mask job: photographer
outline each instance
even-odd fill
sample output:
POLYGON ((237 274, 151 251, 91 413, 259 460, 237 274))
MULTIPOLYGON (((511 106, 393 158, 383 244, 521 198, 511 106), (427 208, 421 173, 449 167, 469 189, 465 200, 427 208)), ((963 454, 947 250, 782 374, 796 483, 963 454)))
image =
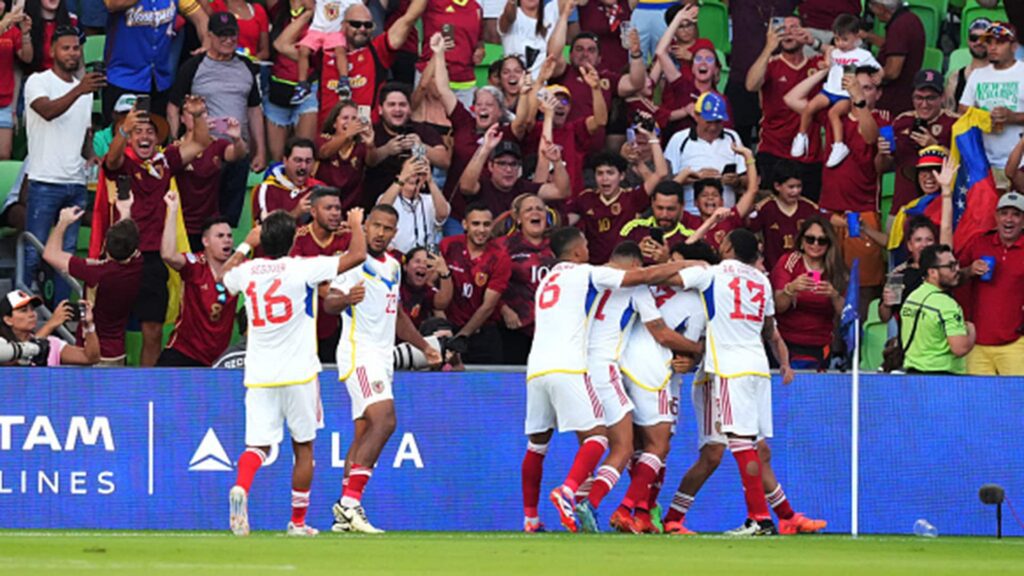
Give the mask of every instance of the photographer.
POLYGON ((406 160, 399 175, 378 200, 378 203, 393 205, 399 214, 398 229, 390 248, 405 253, 415 246, 426 246, 435 244, 438 232, 448 216, 451 208, 431 175, 429 162, 424 158, 414 156, 406 160))
POLYGON ((41 298, 16 290, 7 294, 0 302, 0 340, 6 343, 24 344, 29 343, 38 347, 38 352, 30 358, 28 364, 34 366, 87 365, 96 364, 100 358, 100 346, 93 321, 91 304, 86 301, 81 302, 81 325, 85 343, 84 347, 73 346, 56 337, 36 338, 34 332, 38 322, 38 316, 34 308, 42 304, 41 298))

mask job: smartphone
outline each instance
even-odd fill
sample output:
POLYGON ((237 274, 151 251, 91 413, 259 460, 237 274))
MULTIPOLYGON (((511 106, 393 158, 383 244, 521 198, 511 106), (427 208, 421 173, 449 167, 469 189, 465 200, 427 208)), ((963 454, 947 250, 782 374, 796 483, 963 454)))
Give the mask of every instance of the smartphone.
POLYGON ((86 64, 86 71, 89 73, 94 73, 104 75, 106 75, 106 66, 105 62, 101 61, 95 61, 86 64))
POLYGON ((117 179, 117 200, 129 200, 131 193, 131 186, 130 177, 126 175, 120 175, 117 179))
POLYGON ((422 160, 426 159, 426 146, 421 143, 417 143, 412 146, 411 152, 413 157, 418 160, 422 160))
POLYGON ((86 306, 85 302, 81 301, 76 303, 68 303, 67 306, 70 312, 69 322, 80 322, 86 313, 86 306))
POLYGON ((135 110, 141 111, 146 113, 150 112, 151 104, 151 100, 149 94, 138 95, 134 106, 135 110))
POLYGON ((735 174, 737 171, 737 164, 731 163, 724 166, 722 170, 722 175, 731 174, 735 174))
POLYGON ((842 67, 844 75, 852 75, 856 74, 857 65, 852 64, 847 64, 842 67))
POLYGON ((444 24, 442 27, 442 34, 446 44, 454 45, 455 40, 454 37, 454 26, 451 24, 444 24))
POLYGON ((807 273, 809 277, 813 280, 816 285, 821 283, 822 275, 821 270, 812 270, 807 273))
POLYGON ((223 134, 227 132, 228 126, 228 117, 217 117, 210 120, 210 130, 216 133, 223 134))
POLYGON ((772 17, 770 23, 771 28, 781 33, 784 28, 785 17, 772 17))
POLYGON ((915 118, 913 123, 912 132, 915 132, 923 130, 927 132, 927 128, 928 124, 927 121, 921 118, 915 118))
POLYGON ((650 238, 659 244, 664 244, 664 231, 659 228, 651 228, 649 232, 650 238))

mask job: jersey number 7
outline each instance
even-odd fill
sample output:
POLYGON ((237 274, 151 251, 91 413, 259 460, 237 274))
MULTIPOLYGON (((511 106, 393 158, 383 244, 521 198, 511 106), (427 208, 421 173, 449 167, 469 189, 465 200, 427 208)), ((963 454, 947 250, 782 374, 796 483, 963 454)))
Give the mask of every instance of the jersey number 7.
POLYGON ((257 295, 255 282, 250 282, 245 291, 252 304, 252 327, 264 327, 267 323, 276 324, 282 324, 291 319, 293 312, 292 300, 287 296, 276 293, 281 284, 281 279, 275 279, 271 285, 261 297, 257 295), (263 303, 263 313, 261 317, 261 299, 263 303), (278 308, 279 313, 275 313, 275 304, 278 308))
POLYGON ((735 277, 727 286, 732 290, 734 298, 734 308, 730 315, 730 319, 739 320, 744 320, 756 322, 762 322, 764 317, 765 301, 765 288, 763 284, 750 280, 746 280, 745 284, 739 277, 735 277), (757 314, 748 314, 743 311, 744 295, 749 295, 748 303, 757 305, 757 314))

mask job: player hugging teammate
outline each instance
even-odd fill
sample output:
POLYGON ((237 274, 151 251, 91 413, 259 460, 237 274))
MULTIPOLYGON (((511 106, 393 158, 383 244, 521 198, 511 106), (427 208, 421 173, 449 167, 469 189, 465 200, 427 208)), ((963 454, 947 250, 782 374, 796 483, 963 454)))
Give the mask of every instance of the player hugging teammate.
POLYGON ((554 428, 576 432, 581 445, 566 480, 549 494, 564 526, 570 531, 598 532, 597 509, 629 462, 630 487, 609 521, 614 530, 636 533, 661 533, 656 502, 677 417, 681 373, 699 365, 691 396, 698 423, 699 458, 684 477, 663 523, 666 534, 693 534, 683 523, 701 485, 713 474, 727 445, 738 463, 748 512, 747 521, 729 535, 746 536, 821 531, 826 523, 793 512, 768 462, 767 439, 772 436, 771 385, 765 341, 772 347, 787 385, 793 380, 786 348, 775 328, 772 292, 768 279, 757 266, 760 258, 757 238, 746 229, 733 230, 721 245, 722 262, 701 244, 677 247, 669 263, 643 268, 635 243, 620 244, 606 266, 588 266, 587 241, 579 232, 569 228, 554 231, 550 245, 560 262, 539 285, 535 302, 537 330, 527 369, 527 451, 521 467, 526 532, 544 531, 537 512, 543 463, 554 428), (781 520, 778 529, 770 518, 769 502, 781 520), (610 452, 594 475, 594 469, 610 445, 610 452))

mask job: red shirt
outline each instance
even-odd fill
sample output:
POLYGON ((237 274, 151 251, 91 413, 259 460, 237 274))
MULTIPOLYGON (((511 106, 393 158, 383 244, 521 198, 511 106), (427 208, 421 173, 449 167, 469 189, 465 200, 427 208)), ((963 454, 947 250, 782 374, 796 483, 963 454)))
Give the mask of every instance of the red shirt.
POLYGON ((403 281, 400 287, 400 299, 402 308, 418 329, 422 322, 433 314, 437 289, 432 286, 426 285, 418 288, 412 285, 407 282, 403 281))
MULTIPOLYGON (((386 35, 397 20, 407 13, 412 0, 400 0, 396 9, 388 13, 385 22, 385 34, 381 35, 386 35)), ((411 27, 408 33, 406 40, 398 50, 399 51, 417 55, 419 51, 419 35, 417 27, 411 27)))
MULTIPOLYGON (((780 334, 787 343, 805 346, 822 347, 831 345, 835 316, 835 311, 830 298, 827 295, 806 291, 797 293, 796 300, 792 307, 784 312, 776 315, 780 334)), ((809 273, 802 254, 798 252, 792 252, 780 259, 771 270, 770 281, 774 290, 782 290, 785 285, 797 278, 809 273)))
POLYGON ((124 152, 122 165, 116 170, 107 170, 108 179, 116 180, 119 175, 127 175, 131 182, 131 190, 134 197, 131 215, 139 230, 139 252, 159 251, 162 237, 166 208, 163 198, 169 189, 171 178, 181 172, 184 168, 178 146, 172 143, 163 153, 146 162, 139 162, 130 148, 124 152))
POLYGON ((511 275, 507 289, 501 298, 501 303, 509 306, 518 316, 522 324, 522 331, 533 335, 534 313, 534 299, 537 287, 556 261, 555 257, 546 239, 538 246, 527 241, 520 232, 497 239, 511 261, 511 275))
POLYGON ((904 62, 899 76, 885 85, 877 105, 879 109, 887 110, 895 115, 912 109, 912 99, 914 76, 922 67, 926 42, 926 38, 924 28, 918 16, 905 7, 900 7, 885 27, 885 40, 877 56, 877 61, 884 67, 889 56, 904 56, 904 62))
MULTIPOLYGON (((584 185, 583 172, 585 165, 585 157, 588 152, 596 152, 604 143, 604 133, 601 129, 592 135, 587 128, 585 117, 571 121, 567 120, 562 126, 553 125, 552 139, 554 143, 562 147, 562 158, 570 178, 570 187, 574 196, 583 190, 584 185)), ((538 152, 543 126, 539 121, 523 141, 523 152, 526 157, 535 156, 538 152)))
MULTIPOLYGON (((758 150, 780 158, 793 159, 790 152, 792 142, 799 129, 800 115, 790 109, 784 102, 784 96, 793 88, 808 76, 812 75, 824 66, 824 59, 820 55, 805 59, 801 66, 793 67, 782 56, 776 55, 769 59, 760 93, 762 112, 758 150)), ((810 138, 809 155, 796 160, 806 163, 822 162, 821 138, 810 138)), ((809 134, 818 134, 821 126, 814 122, 809 129, 809 134)))
MULTIPOLYGON (((445 52, 445 58, 451 82, 475 82, 475 72, 473 62, 473 54, 482 37, 482 12, 477 0, 430 0, 422 17, 423 35, 425 39, 429 39, 436 33, 442 33, 443 26, 447 24, 452 26, 454 38, 454 48, 445 52)), ((433 54, 428 42, 423 42, 420 58, 416 68, 422 73, 433 54)))
POLYGON ((183 285, 183 292, 177 321, 167 346, 196 361, 210 367, 230 344, 237 305, 237 295, 231 295, 221 283, 215 279, 213 272, 203 253, 186 253, 185 264, 179 272, 183 285))
MULTIPOLYGON (((891 214, 896 214, 901 207, 920 196, 917 178, 916 164, 920 147, 910 137, 916 118, 914 111, 907 111, 895 118, 892 123, 896 148, 894 156, 895 184, 894 196, 891 208, 891 214)), ((926 129, 940 144, 948 149, 951 143, 952 128, 958 118, 942 110, 937 117, 927 124, 926 129)))
POLYGON ((279 209, 290 212, 298 205, 300 201, 313 187, 325 184, 312 176, 306 178, 305 186, 297 187, 286 178, 283 165, 275 168, 270 176, 253 189, 252 212, 254 223, 259 222, 264 212, 269 213, 279 209))
MULTIPOLYGON (((239 29, 238 40, 239 47, 246 48, 254 55, 258 52, 260 33, 269 33, 269 18, 263 6, 256 2, 246 2, 252 11, 252 17, 244 19, 235 15, 239 29)), ((211 12, 228 12, 225 0, 213 0, 210 4, 211 12)))
MULTIPOLYGON (((482 136, 477 129, 476 119, 466 109, 461 102, 457 102, 450 116, 452 132, 451 161, 444 189, 444 193, 451 206, 451 217, 456 220, 462 220, 467 200, 462 194, 458 193, 458 183, 461 176, 472 157, 482 143, 482 136)), ((510 141, 515 140, 509 124, 501 125, 503 138, 510 141)), ((486 163, 480 176, 481 182, 489 178, 486 163)))
POLYGON ((228 140, 216 139, 186 167, 176 180, 181 198, 182 214, 188 234, 199 234, 205 221, 219 214, 219 194, 221 170, 225 157, 226 150, 230 144, 228 140))
MULTIPOLYGON (((667 123, 663 132, 663 141, 667 142, 671 135, 682 130, 695 127, 697 122, 690 116, 673 122, 668 122, 669 115, 673 111, 685 108, 691 104, 695 104, 701 93, 691 76, 683 75, 667 85, 662 94, 662 102, 659 109, 658 118, 667 123)), ((725 127, 733 128, 732 119, 735 117, 729 99, 715 88, 713 91, 725 100, 729 119, 723 123, 725 127)))
POLYGON ((495 186, 490 176, 485 176, 480 182, 480 189, 473 201, 479 201, 487 205, 495 218, 511 208, 512 201, 522 193, 537 194, 542 185, 520 177, 514 184, 510 190, 504 191, 495 186))
MULTIPOLYGON (((836 168, 823 168, 821 193, 819 203, 822 209, 838 212, 852 211, 857 212, 873 212, 877 210, 878 183, 879 177, 873 160, 877 154, 877 141, 865 142, 858 130, 858 123, 846 115, 842 120, 846 143, 850 150, 849 156, 836 168)), ((879 127, 888 125, 888 116, 875 109, 872 113, 879 127)), ((832 138, 831 129, 827 127, 827 141, 831 146, 832 138)))
MULTIPOLYGON (((317 178, 329 186, 338 188, 342 194, 342 212, 346 214, 349 208, 359 206, 368 209, 373 204, 363 196, 363 189, 362 185, 365 173, 367 149, 365 143, 359 142, 347 152, 343 149, 330 159, 322 159, 318 161, 317 167, 314 173, 317 178)), ((324 144, 331 139, 330 135, 322 134, 317 138, 317 150, 321 149, 324 144)))
POLYGON ((799 11, 805 27, 827 30, 831 30, 835 18, 842 13, 847 13, 860 16, 862 9, 861 0, 802 0, 799 7, 799 11))
MULTIPOLYGON (((720 221, 707 231, 702 240, 717 252, 721 244, 729 233, 735 229, 744 227, 745 225, 736 208, 732 208, 728 217, 720 221)), ((687 229, 696 230, 703 224, 704 220, 702 217, 683 211, 680 221, 687 229)))
MULTIPOLYGON (((593 114, 593 94, 589 85, 583 80, 578 68, 570 64, 561 77, 552 81, 552 83, 564 85, 571 92, 571 106, 567 117, 566 124, 578 119, 585 119, 593 114)), ((603 64, 599 72, 601 89, 609 115, 612 109, 612 98, 617 95, 617 88, 622 74, 611 69, 605 68, 603 64)))
POLYGON ((985 282, 973 277, 957 295, 967 319, 976 325, 978 345, 995 346, 1013 343, 1023 335, 1017 330, 1024 325, 1024 288, 1024 235, 1007 248, 994 230, 984 234, 976 236, 959 251, 959 261, 961 268, 966 268, 983 256, 995 257, 991 281, 985 282))
POLYGON ((568 212, 581 216, 576 226, 582 230, 588 241, 591 264, 603 264, 608 262, 615 247, 624 240, 619 234, 625 224, 636 218, 650 206, 650 198, 643 185, 630 189, 620 189, 619 195, 609 202, 594 190, 587 190, 569 202, 568 212))
POLYGON ((124 262, 119 262, 111 259, 99 260, 87 260, 73 255, 69 262, 69 274, 86 284, 86 293, 94 305, 94 320, 99 341, 101 357, 105 359, 119 359, 125 355, 125 333, 137 296, 143 272, 143 258, 137 253, 124 262))
MULTIPOLYGON (((350 238, 349 234, 333 234, 324 244, 313 235, 311 223, 297 229, 294 243, 289 255, 294 256, 312 257, 317 256, 333 256, 340 255, 348 249, 350 238)), ((340 315, 326 313, 323 307, 323 300, 318 299, 317 326, 317 339, 322 340, 331 336, 340 328, 340 315)))
POLYGON ((797 204, 795 212, 791 215, 786 216, 776 198, 768 198, 760 203, 748 218, 747 226, 752 231, 761 235, 763 242, 763 252, 766 270, 771 270, 784 254, 797 249, 796 242, 800 227, 806 219, 821 213, 816 204, 804 198, 799 198, 797 204))
MULTIPOLYGON (((485 291, 489 289, 503 294, 509 286, 512 265, 508 255, 496 241, 489 241, 482 254, 474 259, 470 256, 465 235, 444 237, 439 248, 452 272, 455 295, 446 312, 450 321, 458 327, 464 326, 470 319, 476 310, 482 306, 485 291)), ((498 316, 497 306, 495 312, 484 324, 493 324, 498 316)))
POLYGON ((620 27, 622 22, 630 20, 632 10, 627 0, 617 0, 610 6, 606 5, 600 1, 590 2, 586 5, 577 8, 579 18, 578 23, 581 31, 589 32, 597 35, 600 48, 601 62, 602 67, 615 71, 623 71, 628 64, 628 52, 622 45, 620 27))
MULTIPOLYGON (((365 47, 347 52, 350 86, 352 93, 351 100, 359 106, 369 107, 372 120, 377 121, 379 117, 377 102, 378 88, 385 82, 377 80, 377 67, 370 49, 372 44, 383 69, 391 68, 393 62, 394 54, 390 47, 386 33, 376 37, 365 47)), ((321 77, 318 94, 318 128, 323 128, 331 109, 340 101, 336 92, 338 76, 335 54, 330 50, 324 52, 321 69, 321 77)))
POLYGON ((22 36, 20 29, 15 25, 10 28, 0 35, 0 107, 6 107, 10 105, 13 98, 15 61, 16 55, 21 46, 22 36))

